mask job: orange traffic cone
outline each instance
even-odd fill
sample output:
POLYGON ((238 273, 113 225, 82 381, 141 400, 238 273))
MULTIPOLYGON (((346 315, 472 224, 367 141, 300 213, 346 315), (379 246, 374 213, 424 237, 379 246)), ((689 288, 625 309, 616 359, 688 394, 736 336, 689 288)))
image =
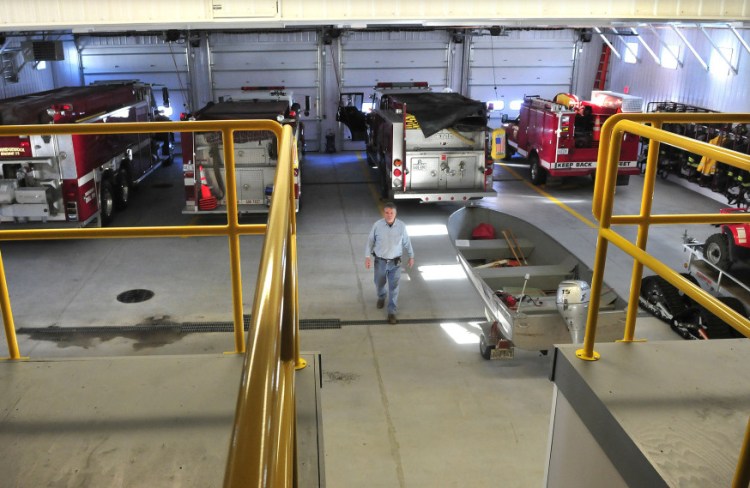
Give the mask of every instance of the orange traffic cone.
POLYGON ((600 139, 601 121, 599 116, 597 115, 595 119, 595 121, 593 129, 593 140, 597 141, 601 140, 600 139))
POLYGON ((212 195, 211 190, 208 184, 204 169, 202 165, 199 167, 199 171, 201 190, 201 196, 198 205, 200 210, 213 210, 218 206, 218 202, 216 198, 212 195))

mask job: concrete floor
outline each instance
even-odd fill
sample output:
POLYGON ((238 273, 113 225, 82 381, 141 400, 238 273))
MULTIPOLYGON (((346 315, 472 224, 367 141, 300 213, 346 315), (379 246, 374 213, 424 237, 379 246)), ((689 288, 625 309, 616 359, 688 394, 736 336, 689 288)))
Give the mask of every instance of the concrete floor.
MULTIPOLYGON (((383 311, 376 309, 371 271, 364 270, 364 244, 371 225, 379 216, 373 175, 359 153, 309 154, 303 169, 302 208, 298 218, 301 320, 339 319, 341 328, 302 330, 301 350, 322 352, 322 400, 325 472, 327 487, 541 486, 544 474, 553 386, 548 379, 551 359, 534 351, 518 351, 511 361, 485 361, 478 354, 476 321, 483 319, 482 303, 463 275, 439 280, 427 279, 426 266, 456 265, 451 243, 441 227, 456 206, 445 204, 431 206, 400 202, 398 216, 409 224, 417 262, 402 283, 398 326, 387 325, 383 311)), ((226 242, 220 238, 131 241, 69 241, 30 243, 1 243, 22 355, 34 358, 80 358, 157 355, 163 362, 189 355, 213 356, 234 349, 230 332, 207 333, 101 331, 104 326, 229 322, 231 317, 226 242), (116 295, 134 287, 154 290, 154 299, 136 305, 117 302, 116 295), (95 327, 91 332, 43 335, 50 328, 95 327)), ((48 486, 91 486, 78 469, 105 460, 112 470, 110 486, 143 486, 122 467, 139 462, 127 449, 105 450, 91 437, 82 441, 87 448, 77 462, 65 464, 63 452, 45 449, 45 439, 27 442, 27 434, 12 427, 14 399, 37 399, 36 419, 44 419, 58 410, 55 398, 45 398, 45 390, 19 374, 22 369, 7 362, 0 364, 0 390, 15 384, 15 396, 3 396, 0 408, 0 473, 4 462, 20 466, 6 486, 30 486, 23 477, 41 461, 62 472, 48 486)), ((590 208, 592 185, 587 180, 550 184, 541 191, 528 185, 525 166, 518 162, 496 167, 496 197, 479 203, 519 216, 549 232, 589 264, 593 263, 596 235, 590 208)), ((114 225, 156 225, 211 221, 180 215, 181 179, 179 164, 159 171, 137 194, 132 208, 116 218, 114 225)), ((219 477, 207 485, 204 478, 177 476, 177 465, 167 463, 183 446, 174 441, 147 486, 219 486, 226 447, 225 425, 217 421, 215 441, 206 441, 211 457, 188 452, 185 458, 219 477)), ((658 182, 655 212, 715 212, 724 205, 667 180, 658 182)), ((654 227, 648 250, 677 270, 682 266, 681 235, 686 227, 654 227)), ((242 242, 244 304, 250 310, 262 237, 245 237, 242 242)), ((610 250, 605 281, 627 298, 632 260, 615 249, 610 250)), ((629 187, 617 189, 617 209, 624 213, 637 213, 642 178, 634 177, 629 187)), ((636 335, 651 340, 682 340, 656 320, 640 319, 636 335)), ((179 368, 153 367, 129 377, 158 387, 170 383, 164 373, 178 375, 179 368)), ((202 380, 222 378, 224 387, 236 388, 239 377, 217 374, 208 367, 182 371, 202 380)), ((687 231, 700 240, 714 231, 711 226, 688 226, 687 231)), ((114 405, 128 390, 111 387, 106 392, 114 405)), ((66 383, 65 368, 59 368, 59 382, 66 383)), ((187 397, 207 394, 195 387, 187 397)), ((634 240, 635 230, 622 230, 634 240)), ((57 371, 56 362, 44 364, 57 371)))

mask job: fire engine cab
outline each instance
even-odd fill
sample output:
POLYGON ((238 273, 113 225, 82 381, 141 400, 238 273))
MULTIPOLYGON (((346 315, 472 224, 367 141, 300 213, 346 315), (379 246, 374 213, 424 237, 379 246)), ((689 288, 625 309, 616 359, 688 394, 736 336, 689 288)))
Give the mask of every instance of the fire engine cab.
MULTIPOLYGON (((217 214, 226 213, 226 176, 223 155, 224 148, 221 133, 186 132, 182 134, 183 168, 186 200, 183 214, 217 214)), ((297 211, 301 189, 299 160, 304 148, 303 126, 300 120, 300 107, 282 87, 244 87, 237 96, 222 97, 218 102, 211 102, 197 112, 182 116, 187 120, 238 120, 269 119, 292 125, 295 135, 296 149, 293 154, 294 187, 297 211)), ((277 141, 274 134, 268 131, 235 131, 234 136, 234 151, 238 213, 268 213, 277 166, 277 141)))
MULTIPOLYGON (((161 164, 171 163, 173 154, 172 134, 141 134, 0 136, 0 223, 23 222, 56 223, 83 226, 93 222, 103 225, 112 221, 115 209, 123 209, 128 205, 132 188, 161 164)), ((157 112, 150 85, 133 81, 98 83, 81 87, 67 87, 0 100, 0 125, 55 124, 82 124, 128 122, 145 122, 166 119, 157 112)))
MULTIPOLYGON (((580 101, 572 94, 558 94, 554 101, 528 95, 521 106, 518 120, 505 125, 506 133, 506 158, 516 153, 528 159, 532 184, 543 185, 549 176, 553 177, 594 175, 596 170, 601 126, 612 115, 622 112, 641 112, 643 100, 638 97, 606 91, 592 91, 592 101, 580 101)), ((617 185, 628 185, 629 176, 641 173, 637 165, 639 145, 639 137, 626 133, 623 138, 617 178, 617 185)))

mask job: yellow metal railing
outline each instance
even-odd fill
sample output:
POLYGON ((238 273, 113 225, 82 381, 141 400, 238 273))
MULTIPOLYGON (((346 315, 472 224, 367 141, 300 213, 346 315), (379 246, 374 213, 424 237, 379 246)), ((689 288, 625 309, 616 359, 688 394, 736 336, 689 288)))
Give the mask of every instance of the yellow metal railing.
MULTIPOLYGON (((633 342, 643 268, 645 265, 745 336, 750 338, 750 321, 680 275, 646 252, 649 228, 653 224, 691 224, 750 223, 750 213, 658 215, 651 214, 660 143, 666 143, 750 172, 750 156, 734 151, 662 130, 663 123, 700 123, 709 124, 750 123, 750 114, 718 114, 654 113, 649 114, 619 114, 608 119, 602 129, 592 210, 599 223, 597 244, 591 288, 591 299, 584 342, 576 354, 580 359, 592 361, 600 358, 594 349, 600 296, 608 246, 610 242, 634 258, 629 301, 623 342, 633 342), (650 139, 646 163, 640 215, 613 215, 615 184, 622 139, 625 132, 650 139), (638 225, 638 231, 635 244, 611 229, 611 225, 638 225)), ((750 425, 749 421, 733 481, 732 487, 747 487, 750 482, 750 425)))
MULTIPOLYGON (((240 388, 224 482, 225 487, 296 486, 296 424, 294 382, 294 371, 306 365, 299 356, 296 228, 292 160, 297 154, 291 128, 272 121, 193 121, 182 122, 0 126, 0 136, 12 135, 107 134, 169 132, 222 132, 226 173, 227 223, 223 225, 70 229, 0 230, 0 241, 57 239, 227 236, 229 244, 235 351, 245 353, 239 238, 243 235, 266 235, 261 256, 252 312, 249 345, 244 361, 240 388), (274 183, 274 193, 267 224, 238 224, 233 133, 239 130, 265 130, 275 133, 279 145, 277 171, 274 183)), ((0 303, 10 360, 21 359, 17 341, 3 262, 0 254, 0 303)))

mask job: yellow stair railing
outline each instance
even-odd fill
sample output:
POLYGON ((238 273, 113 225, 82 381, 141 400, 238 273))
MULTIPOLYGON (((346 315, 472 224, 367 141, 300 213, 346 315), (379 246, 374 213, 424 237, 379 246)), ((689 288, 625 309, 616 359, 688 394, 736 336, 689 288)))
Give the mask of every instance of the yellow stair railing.
MULTIPOLYGON (((305 367, 305 361, 299 357, 298 328, 299 324, 296 231, 292 159, 297 153, 290 126, 283 126, 273 121, 211 121, 0 126, 0 136, 62 134, 107 134, 173 132, 222 132, 226 173, 227 222, 223 225, 11 230, 0 230, 0 241, 25 240, 227 236, 229 245, 235 353, 245 353, 240 386, 224 481, 224 487, 296 486, 296 424, 294 371, 305 367), (274 193, 267 224, 240 224, 238 220, 234 152, 234 131, 273 131, 279 144, 277 171, 274 182, 274 193), (249 348, 245 346, 239 240, 241 235, 259 235, 266 234, 262 251, 251 317, 249 348)), ((22 360, 18 345, 2 256, 0 254, 0 305, 10 360, 22 360)))
MULTIPOLYGON (((635 326, 643 267, 645 265, 745 336, 750 338, 750 321, 677 273, 645 251, 647 244, 649 228, 652 224, 691 224, 750 223, 750 213, 714 214, 652 214, 653 199, 660 144, 665 143, 730 165, 750 172, 750 156, 666 131, 660 128, 666 123, 696 123, 711 124, 750 123, 750 114, 725 114, 652 113, 648 114, 619 114, 609 118, 602 128, 592 209, 594 216, 599 222, 598 236, 591 288, 591 299, 583 347, 575 353, 582 360, 594 361, 600 357, 594 350, 599 304, 608 245, 613 244, 634 258, 630 287, 629 305, 622 342, 635 342, 635 326), (646 163, 640 213, 636 215, 613 215, 616 177, 622 140, 625 133, 650 139, 646 163), (638 230, 635 244, 611 229, 611 225, 638 225, 638 230)), ((749 420, 732 487, 747 487, 750 482, 750 424, 749 420)))

